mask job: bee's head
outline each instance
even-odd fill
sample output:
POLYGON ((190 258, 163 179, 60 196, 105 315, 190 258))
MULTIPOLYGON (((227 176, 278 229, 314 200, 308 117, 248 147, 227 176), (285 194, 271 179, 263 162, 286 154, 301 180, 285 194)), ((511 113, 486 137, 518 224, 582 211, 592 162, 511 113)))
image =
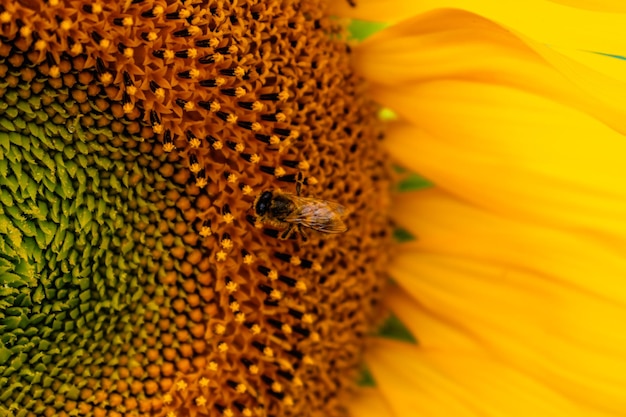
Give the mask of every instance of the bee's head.
POLYGON ((262 216, 269 210, 271 200, 273 195, 271 191, 264 191, 258 198, 255 205, 255 211, 257 215, 262 216))

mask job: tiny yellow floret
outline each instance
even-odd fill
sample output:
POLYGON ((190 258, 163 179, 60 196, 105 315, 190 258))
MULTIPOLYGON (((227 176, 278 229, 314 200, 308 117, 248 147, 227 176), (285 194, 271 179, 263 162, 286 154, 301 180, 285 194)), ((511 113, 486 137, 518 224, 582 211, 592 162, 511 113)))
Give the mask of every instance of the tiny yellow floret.
POLYGON ((237 292, 238 284, 232 281, 225 286, 225 287, 227 291, 228 292, 232 294, 232 292, 233 294, 236 290, 237 292))

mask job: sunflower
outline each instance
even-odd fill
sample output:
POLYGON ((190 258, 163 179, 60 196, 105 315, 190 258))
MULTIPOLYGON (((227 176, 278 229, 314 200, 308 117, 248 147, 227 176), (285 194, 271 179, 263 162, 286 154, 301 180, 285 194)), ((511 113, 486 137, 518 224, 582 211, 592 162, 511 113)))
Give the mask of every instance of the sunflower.
POLYGON ((363 19, 397 22, 355 48, 353 67, 370 82, 370 96, 395 111, 399 119, 390 124, 384 144, 394 161, 425 176, 437 186, 397 195, 391 210, 393 219, 415 238, 400 245, 389 269, 395 282, 384 301, 417 339, 417 343, 379 338, 373 339, 365 357, 376 386, 365 389, 353 406, 354 415, 399 416, 419 415, 490 416, 626 416, 626 344, 622 328, 626 318, 623 256, 626 197, 623 184, 626 123, 624 60, 614 58, 626 55, 622 32, 626 8, 619 2, 525 2, 517 8, 505 2, 476 1, 362 2, 356 9, 338 7, 335 12, 363 19), (456 5, 459 9, 428 9, 456 5), (399 21, 413 12, 416 16, 399 21))
POLYGON ((130 1, 124 2, 30 1, 1 2, 0 117, 0 414, 11 416, 273 416, 398 415, 623 415, 626 342, 619 331, 625 294, 619 281, 623 197, 619 189, 624 89, 615 59, 571 47, 620 56, 621 6, 613 2, 569 2, 592 11, 536 1, 524 6, 527 16, 487 2, 385 2, 336 3, 308 1, 130 1), (397 23, 356 46, 348 41, 345 23, 332 15, 397 23), (263 209, 277 196, 320 211, 291 223, 263 209), (550 26, 549 16, 597 30, 580 39, 550 26), (438 186, 391 196, 391 190, 417 183, 410 171, 419 172, 438 186), (397 120, 384 123, 379 115, 383 106, 394 110, 397 120), (351 395, 364 363, 367 370, 355 398, 351 395), (548 16, 537 25, 529 17, 533 12, 548 16))

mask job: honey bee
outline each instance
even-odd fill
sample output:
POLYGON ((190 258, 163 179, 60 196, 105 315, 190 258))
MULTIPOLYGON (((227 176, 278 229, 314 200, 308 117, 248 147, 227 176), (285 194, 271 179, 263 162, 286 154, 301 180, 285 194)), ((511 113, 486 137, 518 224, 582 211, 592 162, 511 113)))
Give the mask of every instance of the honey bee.
POLYGON ((296 227, 305 241, 307 236, 301 228, 304 227, 328 234, 336 234, 348 231, 342 219, 346 213, 345 207, 337 203, 320 199, 304 197, 287 193, 277 190, 272 190, 261 193, 255 200, 254 209, 261 222, 285 229, 279 236, 280 239, 288 239, 296 227))

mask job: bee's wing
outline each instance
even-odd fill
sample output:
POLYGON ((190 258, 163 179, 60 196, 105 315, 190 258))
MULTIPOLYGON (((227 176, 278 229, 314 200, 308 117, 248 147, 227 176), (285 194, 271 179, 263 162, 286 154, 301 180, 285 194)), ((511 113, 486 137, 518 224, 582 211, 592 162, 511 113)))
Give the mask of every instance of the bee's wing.
POLYGON ((286 222, 295 223, 326 233, 344 233, 347 229, 342 219, 346 211, 345 207, 337 203, 328 201, 311 198, 293 196, 293 201, 296 205, 297 209, 285 219, 286 222))

